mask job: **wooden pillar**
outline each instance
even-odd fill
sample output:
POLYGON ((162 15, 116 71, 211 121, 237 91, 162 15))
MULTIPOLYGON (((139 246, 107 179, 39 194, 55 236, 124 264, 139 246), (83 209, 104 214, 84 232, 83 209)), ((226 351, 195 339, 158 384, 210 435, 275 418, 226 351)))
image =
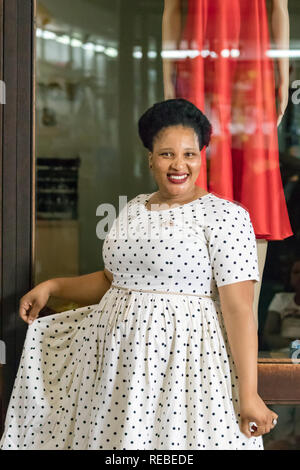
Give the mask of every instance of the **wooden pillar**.
POLYGON ((32 267, 33 251, 32 242, 33 238, 32 231, 34 212, 34 198, 32 189, 34 176, 33 139, 33 37, 34 0, 12 0, 6 1, 0 0, 0 10, 2 55, 1 78, 5 83, 6 91, 6 103, 1 106, 1 132, 0 155, 2 172, 1 177, 1 205, 0 218, 2 242, 0 246, 0 256, 2 267, 0 274, 1 278, 0 301, 0 339, 5 342, 6 350, 6 364, 1 367, 3 383, 1 427, 12 390, 19 363, 27 329, 27 325, 18 316, 19 299, 32 287, 32 267))

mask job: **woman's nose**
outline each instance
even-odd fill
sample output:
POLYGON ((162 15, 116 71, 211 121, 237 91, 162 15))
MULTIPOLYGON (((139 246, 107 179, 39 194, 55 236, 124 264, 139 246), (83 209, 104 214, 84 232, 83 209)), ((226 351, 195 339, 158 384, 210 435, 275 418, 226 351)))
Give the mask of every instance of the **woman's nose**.
POLYGON ((175 158, 172 162, 172 166, 176 168, 182 168, 186 167, 186 163, 182 157, 179 157, 175 158))

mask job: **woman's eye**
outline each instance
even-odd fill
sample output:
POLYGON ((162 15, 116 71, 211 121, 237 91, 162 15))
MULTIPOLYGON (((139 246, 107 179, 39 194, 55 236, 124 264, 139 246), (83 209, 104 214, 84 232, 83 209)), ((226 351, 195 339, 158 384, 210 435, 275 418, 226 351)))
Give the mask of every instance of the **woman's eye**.
MULTIPOLYGON (((161 155, 172 156, 172 153, 170 152, 165 152, 161 153, 161 155)), ((189 156, 193 156, 196 155, 192 152, 188 152, 184 155, 189 156)))

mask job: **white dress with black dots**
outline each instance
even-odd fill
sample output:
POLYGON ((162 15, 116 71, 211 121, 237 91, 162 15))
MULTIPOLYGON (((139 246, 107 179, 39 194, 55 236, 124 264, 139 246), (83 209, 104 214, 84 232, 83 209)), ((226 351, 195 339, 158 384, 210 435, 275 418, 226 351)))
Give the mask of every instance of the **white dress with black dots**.
POLYGON ((20 363, 6 417, 5 430, 0 443, 1 449, 146 450, 263 450, 262 436, 247 438, 240 430, 238 379, 221 312, 217 286, 248 280, 259 280, 255 235, 248 211, 238 204, 210 193, 182 206, 150 211, 144 206, 153 194, 139 194, 129 202, 114 221, 103 244, 103 258, 106 268, 114 274, 113 284, 97 304, 36 319, 28 328, 20 363))

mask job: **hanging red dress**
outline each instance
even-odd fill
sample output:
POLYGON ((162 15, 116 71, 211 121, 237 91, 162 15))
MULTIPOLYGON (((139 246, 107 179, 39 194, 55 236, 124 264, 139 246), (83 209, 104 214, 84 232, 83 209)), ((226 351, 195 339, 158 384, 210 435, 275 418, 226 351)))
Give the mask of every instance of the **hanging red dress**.
POLYGON ((195 56, 176 60, 176 97, 184 98, 192 102, 206 114, 213 127, 213 135, 208 149, 202 151, 202 166, 196 184, 207 190, 207 165, 208 167, 209 191, 219 196, 239 203, 249 211, 256 237, 271 240, 281 240, 293 235, 290 223, 280 174, 273 60, 266 55, 266 51, 270 49, 267 12, 265 0, 189 0, 186 22, 180 49, 192 51, 195 56))

